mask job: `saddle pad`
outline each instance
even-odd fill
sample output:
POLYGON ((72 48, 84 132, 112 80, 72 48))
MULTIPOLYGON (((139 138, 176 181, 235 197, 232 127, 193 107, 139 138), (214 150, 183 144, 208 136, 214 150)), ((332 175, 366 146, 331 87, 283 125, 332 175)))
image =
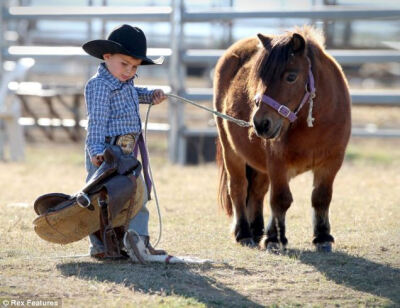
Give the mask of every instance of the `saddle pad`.
MULTIPOLYGON (((91 202, 94 206, 94 210, 80 207, 75 201, 70 205, 66 206, 57 211, 51 211, 42 214, 33 221, 34 229, 38 236, 47 241, 60 244, 66 244, 78 241, 100 229, 100 209, 97 201, 99 193, 90 196, 91 202)), ((138 178, 134 204, 130 214, 130 219, 134 217, 140 210, 145 200, 144 187, 143 179, 138 178)), ((127 201, 120 213, 113 219, 112 227, 116 227, 123 226, 126 221, 126 217, 129 205, 129 201, 127 201)))

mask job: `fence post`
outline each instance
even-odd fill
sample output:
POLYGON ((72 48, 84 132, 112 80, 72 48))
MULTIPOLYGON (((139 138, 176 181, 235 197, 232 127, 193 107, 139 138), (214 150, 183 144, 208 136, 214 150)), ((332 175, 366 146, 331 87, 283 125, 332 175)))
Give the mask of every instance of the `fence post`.
MULTIPOLYGON (((86 36, 87 41, 89 41, 93 39, 93 20, 91 19, 87 21, 87 38, 86 36)), ((89 62, 86 66, 86 70, 87 80, 88 80, 92 77, 93 73, 93 65, 89 62)), ((93 7, 93 0, 87 0, 87 6, 91 7, 92 5, 93 7)), ((104 37, 103 39, 105 39, 104 37)))
MULTIPOLYGON (((183 65, 182 57, 183 47, 183 36, 184 38, 182 16, 184 9, 183 0, 172 0, 171 29, 171 46, 172 52, 169 69, 170 75, 170 84, 172 93, 179 95, 183 94, 185 89, 184 78, 185 69, 183 65)), ((168 107, 170 130, 169 129, 168 144, 169 158, 171 162, 176 163, 183 164, 185 159, 185 144, 183 134, 185 128, 184 119, 184 106, 178 102, 170 101, 168 107)))
MULTIPOLYGON (((5 43, 4 34, 6 30, 5 24, 3 21, 3 15, 7 5, 5 1, 0 1, 0 28, 2 29, 0 33, 0 81, 2 80, 4 71, 3 70, 3 48, 5 47, 5 43)), ((3 120, 0 120, 0 160, 4 160, 5 157, 4 153, 5 139, 5 124, 3 120)), ((1 101, 0 106, 3 105, 1 101)))
POLYGON ((0 76, 2 76, 3 70, 3 49, 5 44, 4 43, 4 33, 6 30, 5 25, 3 22, 3 16, 6 5, 5 1, 0 1, 0 26, 2 30, 1 29, 0 36, 0 76))

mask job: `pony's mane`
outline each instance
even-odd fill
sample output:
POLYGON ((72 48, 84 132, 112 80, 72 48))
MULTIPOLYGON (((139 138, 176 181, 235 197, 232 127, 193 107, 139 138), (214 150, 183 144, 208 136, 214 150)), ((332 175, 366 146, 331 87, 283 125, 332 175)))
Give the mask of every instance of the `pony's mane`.
POLYGON ((262 79, 265 84, 269 85, 275 80, 279 80, 284 70, 292 52, 292 48, 290 43, 293 33, 301 34, 304 38, 306 43, 306 52, 312 63, 313 62, 315 51, 324 49, 325 40, 322 32, 311 26, 304 26, 302 27, 297 27, 292 31, 288 31, 281 35, 274 36, 273 35, 269 45, 264 48, 260 48, 254 69, 255 69, 253 76, 256 80, 262 79))

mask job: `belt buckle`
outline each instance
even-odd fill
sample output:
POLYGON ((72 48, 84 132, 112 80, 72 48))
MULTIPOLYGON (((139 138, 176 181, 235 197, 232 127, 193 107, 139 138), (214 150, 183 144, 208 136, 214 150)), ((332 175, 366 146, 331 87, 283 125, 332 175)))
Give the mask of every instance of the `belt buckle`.
POLYGON ((125 134, 127 135, 122 135, 118 137, 116 141, 116 145, 120 146, 124 154, 132 154, 134 149, 135 143, 135 135, 131 134, 125 134))

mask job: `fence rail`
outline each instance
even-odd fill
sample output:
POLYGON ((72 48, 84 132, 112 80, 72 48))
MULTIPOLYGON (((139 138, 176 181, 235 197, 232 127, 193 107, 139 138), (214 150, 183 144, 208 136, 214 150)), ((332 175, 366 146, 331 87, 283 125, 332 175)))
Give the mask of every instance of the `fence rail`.
MULTIPOLYGON (((331 49, 326 51, 335 58, 341 65, 352 64, 362 64, 370 62, 375 63, 400 62, 400 51, 396 50, 379 49, 367 50, 360 49, 344 50, 331 49)), ((214 65, 222 54, 224 53, 224 50, 218 49, 188 49, 182 56, 182 61, 186 64, 203 64, 214 65)))
MULTIPOLYGON (((394 107, 400 107, 400 90, 383 91, 365 90, 354 90, 350 89, 351 100, 353 105, 366 106, 394 107)), ((184 95, 186 99, 197 101, 208 101, 212 100, 213 93, 213 89, 209 88, 188 88, 184 95)))
MULTIPOLYGON (((400 9, 394 9, 378 7, 369 8, 361 7, 320 6, 303 9, 276 9, 252 11, 253 10, 240 10, 229 7, 203 10, 201 9, 193 10, 185 10, 181 16, 183 22, 227 21, 235 19, 274 18, 324 19, 329 20, 378 19, 392 19, 400 17, 400 9)), ((36 20, 39 19, 57 20, 61 19, 66 20, 89 20, 93 18, 117 20, 126 20, 133 19, 136 21, 169 21, 173 8, 169 7, 146 6, 136 7, 123 7, 95 6, 87 7, 83 6, 79 7, 75 6, 43 6, 39 7, 26 6, 3 8, 3 20, 22 19, 36 20)))
MULTIPOLYGON (((70 57, 83 58, 86 60, 92 59, 80 47, 68 46, 22 46, 14 45, 3 49, 2 54, 4 59, 15 59, 23 57, 43 58, 46 60, 50 58, 70 57)), ((326 51, 331 55, 342 65, 355 64, 361 64, 369 62, 376 63, 400 62, 400 51, 394 50, 377 49, 373 50, 337 50, 333 49, 326 51)), ((220 56, 225 52, 221 49, 189 49, 181 55, 183 64, 192 64, 215 65, 220 56)), ((148 48, 148 55, 154 57, 163 56, 167 57, 171 56, 173 52, 171 48, 148 48)))
MULTIPOLYGON (((382 129, 377 129, 373 127, 365 126, 367 127, 353 127, 351 132, 351 136, 355 137, 380 138, 387 138, 385 139, 394 138, 398 138, 400 134, 400 129, 388 129, 390 128, 382 129)), ((201 129, 197 129, 187 130, 183 133, 185 137, 195 137, 202 136, 210 138, 214 138, 217 137, 217 130, 213 126, 209 128, 201 129)))
MULTIPOLYGON (((34 58, 39 60, 41 59, 46 61, 54 59, 66 58, 81 59, 88 61, 92 60, 99 62, 87 54, 86 54, 81 47, 71 46, 22 46, 14 45, 3 49, 2 52, 3 59, 9 60, 13 60, 18 59, 22 57, 27 57, 34 58)), ((171 56, 172 52, 171 48, 147 48, 147 55, 151 57, 155 57, 164 56, 166 57, 171 56)))
POLYGON ((371 8, 330 6, 328 7, 321 6, 301 10, 295 9, 276 9, 255 11, 249 10, 240 10, 229 7, 205 10, 188 10, 183 13, 182 18, 182 22, 194 22, 217 21, 230 21, 234 19, 273 18, 290 18, 313 19, 338 20, 369 19, 373 18, 378 19, 391 19, 400 17, 400 9, 393 9, 378 7, 371 8))
POLYGON ((119 20, 151 21, 162 21, 169 22, 172 9, 171 7, 144 7, 108 7, 96 6, 86 7, 56 6, 42 6, 38 7, 28 6, 24 6, 20 7, 12 7, 3 10, 3 18, 5 21, 18 19, 33 20, 43 19, 50 20, 90 20, 94 18, 102 19, 119 20))

